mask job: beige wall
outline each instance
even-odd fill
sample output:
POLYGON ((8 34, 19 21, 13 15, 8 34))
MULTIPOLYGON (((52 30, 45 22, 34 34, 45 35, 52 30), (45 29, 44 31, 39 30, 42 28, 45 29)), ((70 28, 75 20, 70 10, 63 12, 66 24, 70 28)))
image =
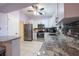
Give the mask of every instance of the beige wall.
POLYGON ((21 20, 20 22, 20 33, 21 39, 20 40, 21 42, 24 41, 24 24, 21 20))

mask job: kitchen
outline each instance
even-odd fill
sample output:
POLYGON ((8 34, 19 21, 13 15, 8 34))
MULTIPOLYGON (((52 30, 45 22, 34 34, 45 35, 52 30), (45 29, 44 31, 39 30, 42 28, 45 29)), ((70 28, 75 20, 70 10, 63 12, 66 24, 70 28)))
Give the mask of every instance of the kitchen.
POLYGON ((77 7, 71 8, 74 6, 78 6, 78 4, 63 4, 65 5, 61 4, 58 4, 57 7, 58 7, 56 12, 58 13, 54 14, 50 19, 49 17, 47 23, 45 19, 45 23, 50 24, 47 26, 46 24, 47 27, 44 26, 44 23, 42 23, 42 19, 44 16, 42 17, 43 16, 37 17, 39 16, 33 17, 35 16, 30 17, 32 16, 29 16, 30 19, 32 19, 32 20, 30 20, 28 18, 27 23, 28 21, 29 20, 29 23, 32 23, 34 27, 35 26, 37 27, 35 28, 33 27, 35 32, 33 32, 34 37, 33 35, 34 40, 39 40, 37 41, 43 42, 41 49, 36 53, 35 51, 36 55, 41 56, 53 56, 51 55, 55 56, 59 56, 64 55, 62 56, 68 55, 66 56, 71 55, 69 56, 74 55, 78 55, 79 54, 78 51, 79 47, 78 49, 78 43, 79 41, 75 39, 77 39, 78 38, 74 38, 72 35, 72 37, 68 35, 68 31, 65 30, 69 30, 67 28, 63 29, 64 28, 65 25, 64 25, 66 21, 68 25, 68 22, 72 23, 75 21, 73 21, 74 19, 77 23, 78 12, 78 8, 77 7), (51 30, 47 32, 45 29, 49 28, 53 30, 52 28, 55 28, 53 27, 59 28, 60 26, 60 29, 64 31, 63 32, 61 31, 60 34, 56 33, 52 33, 51 30), (69 14, 68 8, 69 9, 71 10, 72 9, 71 13, 69 14), (38 20, 40 19, 38 18, 41 18, 41 21, 39 21, 38 20), (41 35, 40 34, 40 38, 39 35, 39 31, 41 35), (39 23, 35 25, 34 24, 36 23, 39 23), (43 38, 45 39, 43 41, 42 37, 43 38), (35 18, 34 19, 32 18, 34 17, 35 18), (74 12, 73 9, 75 10, 74 12), (65 20, 70 20, 68 21, 65 20), (42 38, 40 39, 41 36, 42 38), (77 15, 76 13, 77 11, 77 15), (37 21, 38 21, 38 22, 35 22, 37 21), (60 7, 62 8, 59 8, 60 7), (73 14, 72 12, 73 11, 73 14), (67 48, 69 49, 66 49, 67 48))
POLYGON ((26 4, 22 3, 24 4, 20 4, 14 3, 15 4, 5 3, 0 3, 0 56, 19 56, 20 54, 20 39, 21 39, 19 31, 19 23, 20 19, 19 15, 20 17, 19 10, 20 9, 21 9, 30 5, 32 4, 26 4))
MULTIPOLYGON (((56 24, 57 20, 56 20, 58 16, 58 15, 61 16, 59 15, 58 11, 57 4, 53 3, 55 4, 51 4, 47 3, 49 4, 37 4, 37 6, 40 8, 35 9, 36 6, 35 4, 35 7, 33 7, 30 6, 21 10, 21 12, 24 16, 22 17, 25 19, 24 22, 25 25, 31 26, 33 26, 29 28, 33 28, 31 29, 33 30, 29 31, 30 30, 25 27, 27 31, 27 33, 25 34, 24 32, 25 38, 26 43, 28 41, 30 45, 31 43, 32 42, 38 42, 42 43, 43 45, 43 41, 44 43, 46 39, 50 39, 50 36, 55 35, 56 35, 57 28, 58 26, 56 24), (33 9, 31 8, 34 8, 36 11, 38 13, 33 14, 33 9), (39 12, 44 13, 46 14, 41 15, 43 14, 38 14, 39 12), (26 35, 30 38, 32 39, 28 39, 27 40, 26 35), (40 9, 43 9, 41 12, 40 9), (50 12, 51 9, 51 14, 50 12), (30 32, 31 32, 33 33, 29 33, 30 32), (28 17, 25 17, 26 16, 28 17), (33 37, 32 35, 33 34, 33 37)), ((64 4, 58 4, 60 5, 58 6, 63 8, 59 11, 63 10, 62 11, 61 13, 60 13, 62 17, 60 17, 58 21, 58 22, 62 20, 60 19, 62 19, 64 14, 63 11, 64 13, 63 9, 64 11, 63 7, 64 8, 64 4)), ((38 54, 38 50, 37 52, 33 52, 33 54, 37 55, 38 54)), ((23 56, 24 54, 27 55, 30 53, 24 53, 23 56)), ((39 45, 38 46, 40 46, 41 45, 42 46, 41 44, 39 45)), ((35 43, 31 44, 33 45, 35 43)), ((35 44, 36 46, 37 44, 38 43, 35 44)), ((32 49, 31 47, 30 49, 32 49)), ((29 49, 28 50, 29 52, 29 49)))
POLYGON ((18 55, 23 56, 70 56, 74 55, 75 56, 79 55, 79 39, 78 41, 79 37, 78 25, 79 17, 79 7, 78 9, 79 4, 74 3, 76 4, 70 3, 72 4, 68 3, 70 4, 64 3, 66 4, 62 3, 47 3, 43 4, 45 3, 41 3, 37 4, 39 3, 34 4, 28 3, 30 4, 24 3, 26 4, 19 4, 19 6, 16 2, 16 4, 3 4, 5 8, 2 9, 2 6, 0 11, 4 13, 0 13, 0 43, 1 47, 0 49, 3 50, 1 54, 1 55, 12 56, 18 55), (13 8, 12 6, 14 6, 14 8, 13 8), (12 10, 14 9, 14 11, 12 10))
MULTIPOLYGON (((39 34, 37 34, 37 31, 46 31, 45 27, 46 28, 50 28, 54 26, 55 28, 56 24, 55 21, 55 17, 58 15, 54 12, 58 11, 54 9, 58 8, 56 6, 56 4, 51 4, 47 3, 49 4, 36 4, 38 5, 38 9, 36 10, 37 12, 34 16, 33 13, 33 11, 31 6, 28 7, 23 9, 22 11, 21 9, 21 13, 25 16, 27 16, 27 17, 23 19, 27 19, 23 21, 25 22, 23 23, 28 24, 32 24, 33 30, 33 39, 36 40, 39 34), (44 15, 38 14, 36 14, 40 12, 42 13, 46 13, 44 15), (50 14, 49 11, 50 13, 49 9, 53 9, 50 14), (43 8, 44 6, 44 10, 39 10, 43 8), (53 17, 52 15, 53 12, 53 17), (51 8, 52 7, 54 8, 51 8), (36 16, 35 17, 35 15, 36 15, 36 16), (53 20, 53 21, 52 22, 52 20, 53 20)), ((44 36, 44 35, 43 34, 43 36, 44 36)))

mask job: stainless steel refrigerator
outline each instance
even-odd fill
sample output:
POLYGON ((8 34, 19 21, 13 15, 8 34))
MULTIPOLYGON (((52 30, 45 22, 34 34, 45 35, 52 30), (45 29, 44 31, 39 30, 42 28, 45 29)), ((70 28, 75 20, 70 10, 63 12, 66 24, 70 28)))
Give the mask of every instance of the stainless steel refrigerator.
POLYGON ((33 25, 31 24, 24 24, 24 41, 32 41, 33 39, 33 25))

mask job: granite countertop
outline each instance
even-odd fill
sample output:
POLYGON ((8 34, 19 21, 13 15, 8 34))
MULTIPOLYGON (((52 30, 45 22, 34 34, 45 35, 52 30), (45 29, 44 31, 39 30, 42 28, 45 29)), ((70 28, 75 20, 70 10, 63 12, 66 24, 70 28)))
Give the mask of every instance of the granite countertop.
POLYGON ((0 42, 13 41, 11 40, 19 39, 21 37, 17 36, 0 36, 0 42))
POLYGON ((36 54, 39 56, 79 56, 79 42, 77 40, 76 42, 74 38, 62 35, 54 36, 49 36, 47 32, 46 34, 46 36, 45 41, 47 42, 44 42, 41 48, 38 53, 40 53, 40 55, 36 54))

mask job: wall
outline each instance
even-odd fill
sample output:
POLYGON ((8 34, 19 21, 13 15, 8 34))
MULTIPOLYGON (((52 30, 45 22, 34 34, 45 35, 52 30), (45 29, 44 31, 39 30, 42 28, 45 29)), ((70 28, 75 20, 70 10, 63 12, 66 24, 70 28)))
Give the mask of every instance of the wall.
POLYGON ((20 31, 20 38, 21 36, 20 42, 23 42, 24 40, 24 23, 22 22, 20 22, 20 27, 19 25, 20 29, 19 27, 20 31))
MULTIPOLYGON (((40 17, 36 16, 38 17, 27 18, 26 20, 26 24, 31 23, 33 24, 33 29, 38 27, 38 24, 44 24, 46 26, 44 27, 50 28, 48 27, 56 26, 55 19, 55 15, 52 17, 40 17)), ((36 37, 37 33, 33 31, 33 39, 36 40, 37 39, 37 35, 36 37)))
POLYGON ((26 18, 26 17, 20 10, 20 23, 19 27, 20 31, 20 38, 21 36, 20 43, 21 41, 20 45, 22 46, 22 44, 21 44, 24 40, 24 26, 26 18))
MULTIPOLYGON (((52 27, 52 23, 50 22, 52 22, 50 18, 45 18, 41 19, 34 19, 32 20, 33 26, 33 28, 37 28, 38 26, 38 24, 44 24, 46 28, 47 27, 52 27)), ((37 40, 37 33, 33 31, 33 40, 37 40)))
POLYGON ((0 36, 6 36, 8 32, 8 31, 7 28, 8 30, 7 22, 7 18, 6 14, 2 13, 0 13, 0 36))
POLYGON ((54 22, 51 20, 55 20, 52 18, 37 18, 39 19, 35 18, 37 19, 33 18, 35 19, 28 19, 27 18, 26 23, 32 23, 33 24, 33 28, 37 28, 38 24, 44 24, 46 28, 47 27, 51 27, 55 24, 51 22, 54 22))
POLYGON ((25 14, 24 15, 20 9, 20 11, 20 21, 24 23, 25 24, 27 18, 28 20, 28 18, 25 14))
POLYGON ((52 27, 56 27, 56 15, 53 15, 49 20, 48 22, 50 23, 48 23, 49 27, 54 26, 52 27))
POLYGON ((33 24, 33 28, 37 28, 38 26, 38 24, 44 24, 46 28, 47 26, 48 28, 48 20, 46 19, 40 19, 34 20, 34 18, 32 22, 33 24))

